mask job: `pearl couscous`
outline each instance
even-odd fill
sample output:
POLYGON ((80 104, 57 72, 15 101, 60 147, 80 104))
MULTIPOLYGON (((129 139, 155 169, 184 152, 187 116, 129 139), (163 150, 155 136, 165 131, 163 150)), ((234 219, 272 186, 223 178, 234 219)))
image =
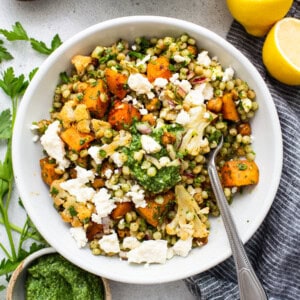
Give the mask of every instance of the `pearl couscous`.
POLYGON ((139 37, 131 44, 123 39, 109 46, 98 45, 89 55, 78 54, 72 58, 73 71, 69 74, 65 72, 60 74, 61 81, 56 88, 49 120, 41 120, 34 124, 44 150, 45 157, 40 160, 42 178, 49 187, 54 204, 63 221, 70 224, 70 232, 79 247, 89 247, 94 255, 119 256, 133 263, 163 263, 175 255, 186 256, 192 248, 205 245, 208 241, 210 227, 209 216, 219 216, 219 211, 210 184, 206 165, 208 153, 217 146, 220 136, 224 135, 224 144, 217 158, 217 163, 226 198, 231 202, 236 192, 246 185, 258 183, 258 169, 254 161, 255 155, 252 145, 250 121, 258 108, 255 92, 241 79, 237 77, 230 66, 224 68, 216 57, 212 57, 208 51, 201 49, 201 41, 197 42, 185 33, 177 37, 148 38, 139 37))

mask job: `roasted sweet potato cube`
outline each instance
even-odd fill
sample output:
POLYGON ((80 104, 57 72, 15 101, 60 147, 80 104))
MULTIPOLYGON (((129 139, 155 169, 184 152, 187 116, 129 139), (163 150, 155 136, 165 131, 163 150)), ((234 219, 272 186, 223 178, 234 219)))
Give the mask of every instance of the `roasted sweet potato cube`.
POLYGON ((207 109, 211 111, 211 112, 218 113, 222 111, 222 107, 223 103, 222 98, 218 97, 216 98, 210 99, 207 103, 207 109))
POLYGON ((169 60, 168 58, 164 56, 160 56, 155 60, 149 62, 147 66, 147 76, 149 81, 152 82, 157 78, 162 78, 169 79, 172 75, 171 71, 169 69, 169 64, 170 66, 169 60))
POLYGON ((83 149, 88 147, 88 146, 94 139, 94 135, 92 134, 84 133, 80 132, 74 127, 69 127, 69 128, 62 132, 61 135, 62 140, 67 144, 70 149, 77 151, 79 151, 83 149))
POLYGON ((222 112, 224 119, 229 120, 234 122, 238 122, 240 119, 236 106, 236 105, 233 99, 233 95, 230 93, 226 93, 222 98, 223 103, 222 108, 222 112))
POLYGON ((124 103, 119 101, 115 103, 113 107, 110 111, 108 117, 108 121, 111 125, 113 127, 118 130, 125 128, 126 126, 130 126, 135 118, 140 121, 141 116, 139 110, 129 103, 124 103))
POLYGON ((99 79, 93 84, 90 84, 84 91, 83 100, 82 98, 82 103, 86 105, 87 109, 89 110, 92 115, 98 118, 102 118, 105 114, 109 105, 109 98, 108 98, 106 86, 103 80, 99 79))
POLYGON ((221 170, 221 177, 222 183, 224 187, 237 187, 250 185, 258 183, 259 179, 259 171, 258 167, 254 161, 240 160, 233 160, 225 162, 221 170))
POLYGON ((175 196, 173 192, 170 191, 166 193, 162 195, 161 195, 163 200, 162 202, 158 202, 156 197, 147 198, 146 200, 147 202, 147 206, 143 208, 144 207, 141 207, 137 208, 137 212, 145 219, 147 223, 155 227, 157 227, 159 223, 160 219, 165 211, 169 203, 171 203, 175 198, 175 196))
POLYGON ((103 225, 101 224, 99 224, 92 222, 88 225, 86 232, 86 234, 88 241, 92 241, 98 233, 99 234, 103 232, 103 225))
POLYGON ((115 220, 121 219, 125 214, 133 209, 133 203, 131 202, 120 202, 118 203, 114 203, 116 204, 116 208, 112 211, 111 216, 112 219, 115 220))
POLYGON ((238 133, 240 133, 242 135, 251 135, 251 125, 248 123, 242 123, 238 125, 238 133))
POLYGON ((105 76, 108 87, 110 92, 114 94, 118 99, 123 99, 126 95, 127 93, 127 89, 125 88, 128 78, 126 75, 118 72, 109 68, 106 68, 105 71, 105 76))
POLYGON ((44 182, 50 186, 54 180, 56 180, 60 178, 60 175, 55 172, 56 164, 53 162, 47 157, 40 159, 40 161, 41 175, 44 182))

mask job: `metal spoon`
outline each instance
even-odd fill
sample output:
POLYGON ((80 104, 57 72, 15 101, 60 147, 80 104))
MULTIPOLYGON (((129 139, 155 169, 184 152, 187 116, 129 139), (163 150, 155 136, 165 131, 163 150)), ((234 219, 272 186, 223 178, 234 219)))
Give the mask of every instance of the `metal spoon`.
POLYGON ((208 167, 208 172, 213 190, 216 197, 226 231, 228 236, 237 272, 237 277, 239 289, 240 297, 241 300, 259 300, 268 299, 262 285, 256 275, 251 265, 239 236, 229 208, 229 206, 224 194, 223 190, 217 171, 215 161, 216 156, 223 145, 223 135, 218 145, 212 152, 209 158, 208 167))

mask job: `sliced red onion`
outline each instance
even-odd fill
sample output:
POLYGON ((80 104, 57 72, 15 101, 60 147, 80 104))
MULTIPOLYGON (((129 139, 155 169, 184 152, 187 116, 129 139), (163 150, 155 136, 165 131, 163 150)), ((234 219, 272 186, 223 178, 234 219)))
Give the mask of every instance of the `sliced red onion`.
POLYGON ((190 178, 194 178, 195 176, 195 174, 188 172, 184 172, 184 175, 190 178))
POLYGON ((109 234, 110 232, 110 218, 108 217, 104 217, 102 218, 103 232, 105 234, 109 234))
POLYGON ((207 78, 205 77, 196 77, 192 79, 191 79, 190 83, 193 84, 198 84, 203 83, 207 81, 207 78))
POLYGON ((178 86, 177 93, 180 97, 185 98, 185 97, 187 94, 187 92, 180 86, 178 86))
POLYGON ((137 129, 140 133, 145 134, 149 134, 153 131, 152 130, 151 126, 147 123, 138 123, 136 126, 137 129))

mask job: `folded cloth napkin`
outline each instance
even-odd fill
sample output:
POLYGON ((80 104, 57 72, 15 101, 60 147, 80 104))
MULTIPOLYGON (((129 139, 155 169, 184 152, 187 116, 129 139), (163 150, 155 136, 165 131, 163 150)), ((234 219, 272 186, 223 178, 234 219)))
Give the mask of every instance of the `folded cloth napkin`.
MULTIPOLYGON (((291 87, 281 84, 267 74, 262 62, 261 53, 264 38, 256 38, 247 34, 240 24, 234 21, 227 36, 227 40, 239 49, 256 67, 264 79, 271 93, 277 109, 281 125, 283 142, 283 166, 282 175, 277 193, 269 213, 260 227, 254 235, 248 242, 245 247, 250 260, 268 295, 268 299, 279 300, 300 299, 300 132, 300 87, 291 87)), ((212 269, 186 279, 185 281, 189 289, 198 299, 207 300, 225 299, 229 300, 239 299, 239 294, 233 258, 231 257, 212 269)), ((289 15, 300 19, 300 0, 295 0, 289 15)))

